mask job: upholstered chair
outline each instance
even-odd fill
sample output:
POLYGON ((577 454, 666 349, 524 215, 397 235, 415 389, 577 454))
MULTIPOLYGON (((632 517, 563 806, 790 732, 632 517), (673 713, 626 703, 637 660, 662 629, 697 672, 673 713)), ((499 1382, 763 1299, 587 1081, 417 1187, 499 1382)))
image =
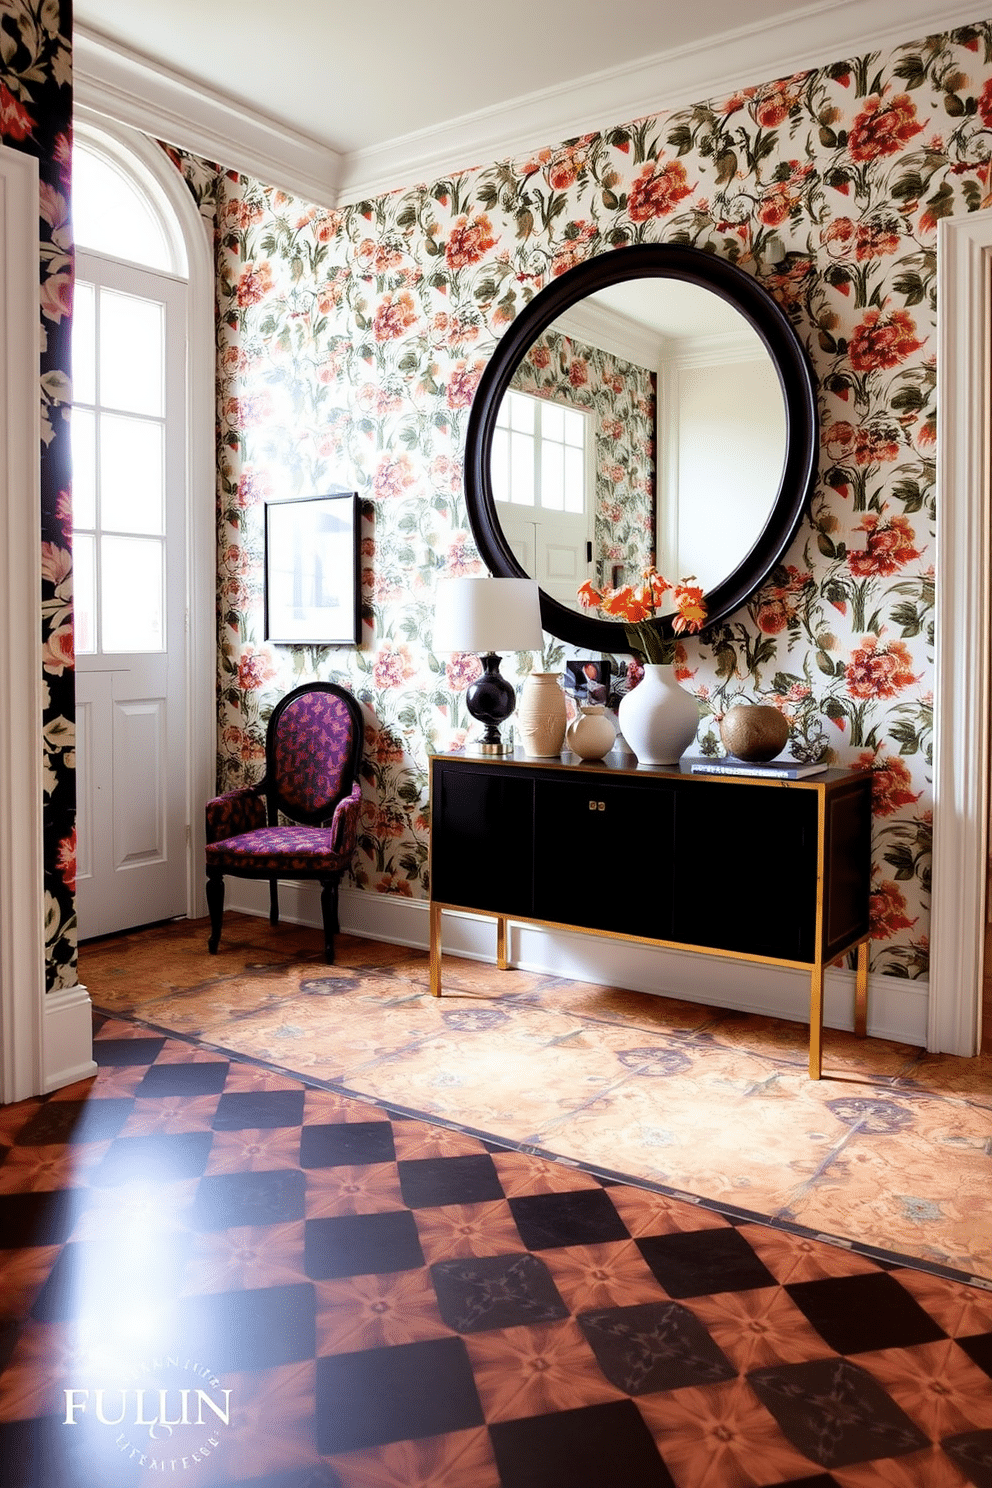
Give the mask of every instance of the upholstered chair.
POLYGON ((209 801, 206 807, 206 890, 211 922, 208 950, 216 955, 221 935, 226 876, 270 880, 270 924, 278 924, 278 879, 315 880, 320 882, 325 961, 334 962, 334 937, 338 930, 338 883, 351 862, 356 845, 360 802, 359 770, 365 726, 359 704, 349 692, 333 683, 317 682, 301 686, 283 697, 272 712, 266 734, 266 775, 258 784, 228 792, 209 801))

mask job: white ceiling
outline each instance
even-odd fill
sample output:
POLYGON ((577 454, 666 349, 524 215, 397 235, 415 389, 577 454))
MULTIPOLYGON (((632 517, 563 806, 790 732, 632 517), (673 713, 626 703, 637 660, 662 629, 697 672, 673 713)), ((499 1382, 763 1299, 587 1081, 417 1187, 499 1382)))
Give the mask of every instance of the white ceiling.
MULTIPOLYGON (((478 165, 527 148, 708 96, 724 87, 772 78, 795 68, 844 57, 867 45, 904 40, 974 18, 981 6, 928 0, 818 0, 799 7, 787 0, 620 0, 495 0, 453 5, 436 0, 300 0, 281 5, 255 0, 74 0, 78 94, 93 103, 93 84, 109 76, 135 107, 173 88, 171 142, 196 148, 197 140, 174 137, 209 105, 215 133, 239 135, 239 120, 250 119, 266 151, 298 157, 298 180, 271 181, 297 189, 309 185, 314 200, 330 201, 478 165)), ((249 163, 213 154, 221 163, 245 170, 249 163)), ((127 106, 114 109, 128 123, 127 106)))

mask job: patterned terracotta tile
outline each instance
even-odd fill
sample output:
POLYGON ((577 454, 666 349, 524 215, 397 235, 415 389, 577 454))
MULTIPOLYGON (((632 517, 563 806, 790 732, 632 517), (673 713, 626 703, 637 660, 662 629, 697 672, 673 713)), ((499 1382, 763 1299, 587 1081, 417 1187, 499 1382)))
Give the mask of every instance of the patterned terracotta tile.
POLYGON ((465 1341, 477 1387, 488 1421, 502 1421, 566 1410, 576 1406, 622 1398, 622 1392, 605 1379, 580 1328, 573 1320, 541 1326, 512 1328, 469 1335, 465 1341))
POLYGON ((501 1488, 501 1481, 493 1455, 489 1433, 484 1429, 453 1432, 444 1436, 401 1442, 330 1456, 324 1459, 336 1474, 343 1488, 412 1488, 416 1485, 436 1483, 447 1488, 501 1488))

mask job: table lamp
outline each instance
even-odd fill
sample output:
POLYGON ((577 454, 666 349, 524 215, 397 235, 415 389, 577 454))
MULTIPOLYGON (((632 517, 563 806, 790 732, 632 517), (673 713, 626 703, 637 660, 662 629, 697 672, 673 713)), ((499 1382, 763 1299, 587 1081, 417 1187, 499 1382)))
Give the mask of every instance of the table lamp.
POLYGON ((466 691, 466 705, 471 716, 485 726, 480 751, 491 756, 507 753, 499 732, 499 725, 514 711, 515 689, 500 673, 500 658, 497 652, 534 651, 543 650, 544 640, 540 614, 539 591, 536 581, 524 578, 452 577, 438 580, 435 611, 434 648, 437 652, 478 652, 485 671, 466 691))

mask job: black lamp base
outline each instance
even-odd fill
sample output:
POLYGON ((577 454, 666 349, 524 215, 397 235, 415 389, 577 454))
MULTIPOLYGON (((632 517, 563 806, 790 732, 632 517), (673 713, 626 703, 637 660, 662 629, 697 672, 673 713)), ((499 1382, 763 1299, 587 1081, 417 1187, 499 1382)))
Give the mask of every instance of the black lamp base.
POLYGON ((504 744, 499 732, 499 725, 512 714, 515 704, 515 689, 500 673, 500 657, 493 651, 481 657, 484 668, 483 675, 470 685, 466 692, 466 705, 471 716, 486 726, 479 747, 482 754, 497 756, 510 752, 504 744))

